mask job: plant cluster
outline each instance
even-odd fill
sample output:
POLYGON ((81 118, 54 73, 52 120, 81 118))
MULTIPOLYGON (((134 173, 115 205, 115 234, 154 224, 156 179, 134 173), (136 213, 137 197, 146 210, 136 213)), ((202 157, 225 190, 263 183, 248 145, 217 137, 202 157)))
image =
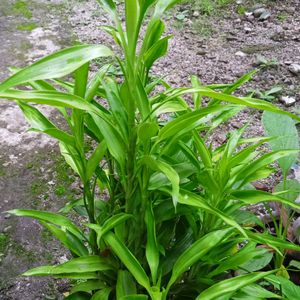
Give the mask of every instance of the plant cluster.
POLYGON ((249 97, 235 97, 234 92, 254 75, 253 71, 231 84, 215 84, 204 86, 196 76, 191 76, 191 87, 173 88, 163 79, 150 76, 152 64, 167 53, 169 36, 163 37, 165 25, 161 17, 179 0, 125 0, 125 27, 113 0, 98 0, 115 25, 103 27, 121 49, 120 57, 104 45, 79 45, 57 52, 17 72, 0 84, 0 98, 16 101, 33 130, 50 135, 58 141, 62 156, 81 179, 83 186, 82 198, 70 202, 57 213, 33 210, 15 209, 10 214, 38 219, 70 252, 73 258, 61 265, 37 267, 26 272, 24 276, 50 276, 75 279, 75 284, 66 299, 119 300, 150 299, 155 300, 178 299, 246 299, 289 298, 291 287, 296 288, 288 279, 278 276, 288 270, 283 263, 287 249, 299 251, 300 247, 269 232, 259 218, 245 209, 248 205, 273 201, 290 208, 299 208, 298 204, 283 196, 285 191, 273 194, 253 189, 251 183, 268 176, 275 171, 269 164, 298 153, 298 149, 278 149, 265 153, 260 150, 261 145, 275 139, 267 137, 242 138, 247 126, 230 133, 226 143, 216 148, 212 147, 208 141, 215 129, 246 107, 268 111, 287 118, 300 118, 282 110, 267 102, 249 97), (67 129, 63 130, 47 118, 33 104, 47 104, 57 110, 66 119, 67 129), (91 60, 108 57, 112 58, 120 70, 117 76, 113 75, 110 64, 105 64, 90 79, 89 68, 91 60), (67 215, 73 209, 87 221, 78 227, 67 215), (141 28, 148 11, 151 12, 141 39, 141 28), (271 265, 274 255, 277 263, 274 269, 271 265), (74 81, 66 75, 74 74, 74 81), (96 146, 89 152, 91 143, 96 146))

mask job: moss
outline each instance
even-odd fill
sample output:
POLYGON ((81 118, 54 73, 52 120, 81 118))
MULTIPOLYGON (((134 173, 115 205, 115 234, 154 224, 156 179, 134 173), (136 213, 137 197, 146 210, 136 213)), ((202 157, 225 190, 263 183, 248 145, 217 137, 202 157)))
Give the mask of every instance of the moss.
POLYGON ((12 10, 14 14, 21 15, 26 18, 29 19, 33 18, 32 17, 32 13, 30 9, 29 8, 29 4, 27 0, 27 2, 19 0, 17 0, 13 5, 12 10))
POLYGON ((55 195, 58 196, 63 196, 66 192, 66 190, 64 186, 58 186, 55 190, 55 195))
POLYGON ((38 27, 39 26, 35 23, 34 22, 30 23, 22 23, 17 25, 17 30, 28 31, 32 31, 34 29, 38 27))
POLYGON ((4 254, 6 251, 7 247, 9 243, 9 239, 8 235, 1 233, 0 236, 0 254, 4 254))
POLYGON ((247 54, 254 54, 254 53, 267 51, 274 50, 275 46, 274 45, 264 44, 259 44, 255 45, 248 45, 243 48, 242 47, 242 52, 246 53, 247 54))
POLYGON ((5 170, 0 166, 0 177, 3 176, 7 175, 6 174, 5 170))

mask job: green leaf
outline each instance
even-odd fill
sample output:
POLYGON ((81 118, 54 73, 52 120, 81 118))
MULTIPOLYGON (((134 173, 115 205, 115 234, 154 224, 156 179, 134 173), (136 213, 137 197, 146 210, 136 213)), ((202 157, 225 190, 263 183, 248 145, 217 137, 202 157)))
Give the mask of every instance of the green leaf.
POLYGON ((90 300, 109 300, 109 296, 112 290, 111 288, 107 288, 103 289, 99 291, 98 291, 94 294, 90 300))
POLYGON ((40 221, 42 225, 46 228, 68 249, 73 253, 74 253, 78 256, 85 256, 89 254, 88 250, 82 241, 76 236, 65 230, 65 228, 61 229, 56 226, 46 222, 40 221))
POLYGON ((102 141, 96 148, 94 152, 88 161, 86 167, 86 179, 89 180, 93 175, 100 162, 103 158, 105 154, 107 149, 105 141, 102 141))
POLYGON ((234 104, 251 107, 259 110, 263 110, 281 114, 289 116, 295 120, 300 121, 300 117, 297 116, 287 111, 284 111, 274 105, 273 105, 266 101, 261 100, 248 97, 240 97, 240 98, 222 93, 220 93, 206 87, 201 87, 197 88, 184 88, 172 89, 169 94, 165 101, 168 101, 172 99, 182 95, 192 93, 190 94, 198 93, 204 96, 210 97, 210 98, 234 104))
POLYGON ((265 167, 279 159, 289 155, 294 154, 299 152, 299 150, 279 150, 281 151, 276 151, 269 153, 266 154, 257 159, 253 160, 250 164, 246 164, 239 172, 236 178, 236 180, 241 180, 240 186, 242 186, 247 183, 248 183, 250 179, 252 179, 253 174, 261 169, 265 168, 265 167))
POLYGON ((173 121, 170 122, 160 130, 159 134, 159 138, 158 142, 162 141, 171 137, 182 135, 194 129, 208 120, 203 118, 213 113, 220 112, 225 108, 219 105, 217 106, 208 107, 200 110, 184 114, 184 115, 180 116, 173 121))
POLYGON ((82 233, 79 228, 72 223, 69 219, 63 216, 56 213, 46 212, 34 210, 30 210, 14 209, 16 210, 11 210, 7 212, 9 213, 18 216, 35 218, 36 219, 54 224, 55 225, 64 227, 70 231, 72 233, 81 239, 83 237, 84 237, 82 233))
POLYGON ((65 160, 70 167, 79 175, 81 179, 85 182, 85 176, 83 163, 80 155, 75 147, 70 146, 67 144, 60 142, 59 145, 60 150, 61 154, 65 159, 65 160))
POLYGON ((73 287, 72 288, 70 293, 74 293, 80 291, 88 292, 105 288, 105 284, 102 281, 98 280, 87 280, 89 281, 81 282, 80 282, 73 287))
MULTIPOLYGON (((181 190, 179 198, 179 203, 184 204, 189 206, 193 206, 206 211, 218 217, 223 220, 223 221, 229 225, 234 227, 240 231, 244 236, 248 236, 247 235, 242 227, 234 220, 216 208, 209 205, 205 199, 200 196, 193 193, 185 190, 181 190)), ((168 192, 169 191, 165 188, 161 189, 168 192)))
MULTIPOLYGON (((195 110, 200 109, 202 103, 202 99, 201 95, 195 93, 194 95, 193 93, 193 98, 194 108, 195 110)), ((191 79, 192 87, 195 88, 200 87, 201 85, 201 83, 198 77, 198 76, 193 75, 192 77, 191 75, 191 79)))
POLYGON ((142 267, 136 258, 130 251, 113 233, 109 232, 103 237, 106 242, 112 249, 126 267, 134 277, 138 283, 142 286, 149 292, 150 292, 150 284, 147 275, 142 267))
POLYGON ((182 253, 173 266, 172 274, 167 287, 167 291, 181 275, 197 262, 206 254, 211 251, 215 247, 219 246, 221 242, 225 239, 228 234, 233 229, 223 229, 225 230, 220 230, 209 233, 195 242, 186 250, 182 253))
POLYGON ((78 292, 73 294, 72 294, 64 298, 64 300, 90 300, 90 294, 85 292, 78 292))
POLYGON ((102 115, 101 112, 92 105, 84 100, 84 99, 75 95, 53 91, 24 91, 14 90, 10 89, 2 92, 0 90, 0 98, 4 98, 8 100, 17 100, 26 102, 30 102, 40 104, 44 104, 52 106, 64 107, 69 108, 84 110, 90 112, 94 112, 102 115))
POLYGON ((281 290, 286 299, 291 300, 298 300, 299 298, 300 291, 300 287, 296 285, 291 281, 285 278, 278 276, 273 275, 269 275, 269 276, 265 278, 267 280, 273 284, 277 287, 277 289, 281 290))
POLYGON ((148 296, 147 295, 137 294, 135 295, 128 295, 121 298, 119 299, 122 300, 147 300, 148 298, 148 296))
POLYGON ((168 36, 161 39, 158 41, 144 54, 143 59, 145 65, 147 69, 150 69, 156 60, 162 57, 167 53, 168 47, 168 42, 171 37, 172 36, 168 36))
POLYGON ((104 46, 100 45, 78 45, 57 52, 48 56, 47 56, 31 65, 19 71, 3 82, 0 86, 0 91, 6 90, 14 86, 23 84, 32 81, 56 78, 60 78, 71 73, 88 62, 96 58, 102 57, 113 56, 112 51, 108 48, 104 46))
POLYGON ((171 183, 172 187, 172 197, 174 206, 176 207, 178 201, 179 193, 179 186, 180 180, 179 176, 175 170, 168 164, 162 161, 153 158, 153 157, 149 156, 145 156, 142 160, 142 162, 151 168, 151 169, 159 171, 163 173, 168 179, 171 183))
POLYGON ((137 293, 136 285, 133 278, 129 272, 125 270, 119 270, 118 275, 116 287, 116 293, 117 299, 120 299, 125 296, 135 294, 137 293))
POLYGON ((157 242, 156 237, 156 227, 155 220, 152 207, 150 203, 146 209, 145 216, 145 221, 147 229, 147 238, 146 251, 146 255, 147 261, 151 271, 153 285, 155 285, 157 281, 158 277, 159 259, 159 251, 157 242))
POLYGON ((88 224, 87 226, 90 228, 94 229, 97 233, 97 242, 100 247, 100 242, 103 236, 104 235, 111 230, 120 225, 129 219, 133 217, 132 215, 123 213, 118 214, 114 215, 104 222, 102 226, 101 226, 94 224, 88 224))
MULTIPOLYGON (((280 195, 281 197, 291 202, 294 202, 298 197, 300 193, 300 184, 298 180, 294 179, 292 180, 286 180, 285 182, 283 181, 278 184, 275 189, 276 193, 286 191, 288 191, 280 195)), ((300 209, 300 206, 297 208, 300 209)))
POLYGON ((278 202, 292 207, 298 209, 300 209, 300 205, 281 196, 276 195, 266 192, 258 190, 236 190, 231 193, 231 194, 234 198, 243 202, 251 205, 259 203, 268 202, 278 202))
POLYGON ((67 144, 74 145, 75 145, 75 141, 74 137, 67 133, 59 129, 51 122, 37 109, 27 104, 22 102, 18 102, 18 104, 22 111, 26 119, 31 126, 32 130, 45 133, 67 144))
POLYGON ((116 6, 113 0, 97 0, 98 3, 105 8, 105 10, 109 12, 111 15, 111 16, 115 17, 114 16, 116 12, 116 6))
MULTIPOLYGON (((269 143, 273 151, 293 149, 299 149, 299 139, 298 132, 296 128, 295 123, 289 116, 282 115, 269 112, 264 112, 262 120, 263 120, 264 127, 268 136, 276 138, 272 139, 269 143)), ((285 174, 286 174, 291 167, 297 160, 298 157, 297 152, 288 156, 278 159, 279 164, 285 174)))
POLYGON ((125 5, 126 25, 126 31, 129 48, 132 55, 136 53, 132 53, 134 52, 136 46, 137 32, 139 30, 138 26, 139 18, 139 12, 140 14, 139 7, 139 1, 137 0, 127 0, 126 2, 125 0, 125 5))
POLYGON ((227 94, 231 94, 235 91, 240 87, 252 79, 253 75, 255 75, 257 72, 257 70, 254 70, 244 75, 240 78, 234 83, 232 84, 224 90, 224 93, 227 94))
POLYGON ((77 273, 75 274, 84 273, 112 270, 115 268, 108 263, 108 259, 97 256, 86 256, 72 259, 67 262, 60 265, 52 266, 43 266, 32 269, 22 274, 24 276, 44 276, 64 274, 77 273))
MULTIPOLYGON (((255 244, 253 245, 247 245, 242 249, 240 251, 224 260, 222 260, 217 268, 208 274, 210 278, 217 275, 222 273, 225 271, 230 270, 234 270, 238 269, 239 266, 241 266, 254 258, 261 256, 268 253, 267 249, 263 249, 255 248, 255 244)), ((257 270, 252 270, 254 271, 258 270, 256 269, 257 270)), ((272 258, 272 253, 271 256, 272 258)))
MULTIPOLYGON (((264 299, 268 298, 277 299, 282 299, 282 297, 265 289, 259 285, 257 284, 251 284, 241 289, 241 291, 243 294, 244 295, 240 298, 236 298, 239 299, 244 300, 245 294, 249 296, 249 300, 253 300, 254 295, 259 299, 264 299)), ((235 297, 234 299, 236 299, 235 297)))
POLYGON ((248 285, 252 284, 261 279, 266 277, 271 274, 275 272, 276 271, 268 271, 270 272, 266 272, 252 273, 236 277, 224 280, 212 286, 201 293, 196 299, 197 300, 212 300, 217 299, 223 295, 227 293, 231 293, 237 291, 242 288, 248 285))
POLYGON ((273 236, 269 234, 263 233, 255 233, 248 230, 246 230, 248 235, 249 239, 257 243, 259 243, 263 245, 267 245, 277 251, 278 251, 279 248, 280 250, 287 249, 298 251, 300 251, 300 246, 273 236))

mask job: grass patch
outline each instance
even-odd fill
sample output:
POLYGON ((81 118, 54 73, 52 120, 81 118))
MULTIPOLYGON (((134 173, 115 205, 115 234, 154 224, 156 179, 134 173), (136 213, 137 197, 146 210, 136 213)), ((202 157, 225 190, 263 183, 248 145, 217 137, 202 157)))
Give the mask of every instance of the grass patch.
POLYGON ((32 17, 32 13, 30 9, 29 8, 28 2, 23 1, 19 0, 17 0, 14 5, 13 4, 12 10, 14 14, 21 15, 26 18, 29 19, 33 18, 32 17))
POLYGON ((39 26, 35 23, 33 22, 31 23, 24 23, 18 24, 16 28, 17 28, 17 30, 27 31, 31 31, 39 26))
POLYGON ((0 254, 4 254, 7 248, 9 241, 9 237, 5 234, 1 233, 0 236, 0 254))

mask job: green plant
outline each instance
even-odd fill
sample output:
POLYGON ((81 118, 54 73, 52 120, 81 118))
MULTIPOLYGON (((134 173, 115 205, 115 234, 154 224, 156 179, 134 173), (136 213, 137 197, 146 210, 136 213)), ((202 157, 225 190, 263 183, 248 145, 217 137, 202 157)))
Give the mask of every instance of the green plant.
POLYGON ((280 253, 285 249, 300 250, 299 246, 272 236, 266 231, 258 218, 243 209, 246 205, 272 200, 299 209, 297 204, 279 195, 254 190, 250 183, 269 176, 274 170, 268 166, 277 160, 298 152, 294 149, 274 151, 264 154, 258 148, 270 139, 264 137, 242 138, 246 126, 231 133, 227 143, 217 148, 209 146, 208 137, 221 124, 227 121, 245 107, 275 112, 300 120, 297 116, 279 109, 268 102, 247 97, 237 97, 232 94, 253 76, 253 71, 231 84, 202 85, 197 77, 191 77, 192 87, 173 88, 164 80, 150 76, 152 64, 167 53, 169 36, 162 37, 165 26, 161 18, 179 0, 125 0, 125 30, 113 0, 98 0, 114 22, 114 26, 103 26, 104 30, 112 36, 123 54, 117 57, 108 47, 100 45, 79 45, 57 52, 15 73, 0 85, 0 97, 16 101, 33 130, 48 134, 59 141, 60 151, 66 161, 79 176, 83 185, 83 197, 68 203, 59 213, 18 209, 9 212, 14 215, 37 218, 71 253, 74 257, 62 265, 38 267, 25 272, 24 276, 50 276, 79 280, 66 299, 151 299, 155 300, 178 299, 227 299, 248 296, 256 290, 258 294, 279 298, 277 294, 269 292, 256 283, 272 274, 277 270, 260 271, 268 266, 273 254, 266 248, 257 247, 258 243, 266 245, 280 253), (59 128, 49 120, 34 106, 28 103, 51 105, 64 117, 69 127, 65 130, 59 128), (108 72, 110 65, 105 65, 89 80, 89 67, 91 60, 110 57, 120 66, 121 77, 108 72), (65 215, 73 209, 87 220, 78 227, 65 215), (151 7, 154 11, 149 20, 139 48, 140 30, 147 12, 151 7), (193 104, 190 108, 184 96, 192 94, 193 104), (233 271, 245 271, 240 276, 232 277, 233 271), (74 80, 60 79, 74 73, 74 80), (255 267, 245 265, 249 261, 256 261, 255 267), (257 224, 260 230, 253 230, 251 224, 257 224), (87 145, 95 145, 91 154, 87 145), (207 105, 202 100, 202 96, 209 100, 207 105), (27 86, 27 90, 12 87, 27 86))
POLYGON ((257 58, 257 62, 256 64, 262 69, 273 68, 278 67, 279 63, 276 59, 268 59, 260 55, 258 55, 257 58))
POLYGON ((255 97, 263 100, 268 101, 270 102, 275 100, 280 92, 282 91, 282 87, 278 86, 276 86, 272 88, 271 89, 266 91, 262 91, 257 89, 250 89, 248 92, 250 93, 250 97, 255 97))
MULTIPOLYGON (((270 147, 275 151, 290 149, 299 149, 299 145, 298 132, 294 121, 288 117, 268 112, 264 112, 263 117, 263 123, 267 135, 273 139, 269 141, 270 147)), ((276 193, 285 193, 281 196, 293 202, 298 198, 300 192, 300 183, 296 180, 288 180, 287 177, 292 165, 298 161, 298 154, 293 154, 286 157, 279 159, 278 163, 282 173, 283 180, 275 188, 276 193)), ((277 207, 281 217, 277 223, 269 207, 267 207, 268 210, 273 219, 274 226, 276 231, 276 235, 284 241, 288 237, 288 231, 295 212, 289 208, 283 205, 277 207)), ((285 257, 276 253, 275 266, 284 270, 285 270, 284 264, 285 257)))

